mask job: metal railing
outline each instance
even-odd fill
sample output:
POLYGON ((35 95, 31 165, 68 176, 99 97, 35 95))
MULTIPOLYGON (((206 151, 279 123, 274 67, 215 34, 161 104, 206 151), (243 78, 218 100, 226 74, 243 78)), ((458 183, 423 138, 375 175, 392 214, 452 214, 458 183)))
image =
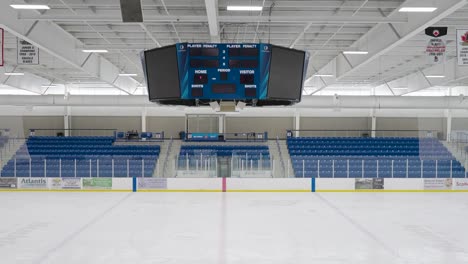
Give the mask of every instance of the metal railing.
POLYGON ((140 159, 135 158, 119 159, 110 157, 106 159, 84 158, 63 158, 53 159, 33 157, 34 158, 21 158, 15 157, 8 162, 0 173, 0 177, 89 177, 152 177, 154 171, 157 167, 156 160, 140 159))
POLYGON ((305 178, 315 177, 318 178, 324 177, 329 178, 418 178, 466 178, 467 174, 459 162, 454 160, 422 160, 402 159, 393 160, 388 159, 380 160, 367 159, 369 160, 349 159, 293 159, 293 169, 296 177, 305 178))

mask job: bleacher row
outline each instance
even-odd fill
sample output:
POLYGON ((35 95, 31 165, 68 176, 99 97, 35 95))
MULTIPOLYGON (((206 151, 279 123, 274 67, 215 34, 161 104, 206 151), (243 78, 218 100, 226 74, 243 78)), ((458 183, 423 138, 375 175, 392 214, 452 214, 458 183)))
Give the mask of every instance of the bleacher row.
POLYGON ((155 145, 151 146, 138 146, 134 145, 116 146, 113 145, 114 139, 111 137, 31 137, 17 152, 15 156, 7 163, 1 172, 1 176, 6 177, 110 177, 130 177, 137 176, 152 177, 160 151, 160 147, 155 145))
POLYGON ((435 139, 401 138, 290 138, 287 142, 295 177, 333 177, 337 178, 356 177, 372 178, 377 177, 413 178, 458 177, 465 177, 465 169, 441 143, 435 139))

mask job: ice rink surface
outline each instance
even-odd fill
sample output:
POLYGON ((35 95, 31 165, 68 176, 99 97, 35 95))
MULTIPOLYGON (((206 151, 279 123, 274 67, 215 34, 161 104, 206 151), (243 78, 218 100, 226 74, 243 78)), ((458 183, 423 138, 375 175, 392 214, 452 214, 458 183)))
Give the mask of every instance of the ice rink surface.
POLYGON ((301 193, 0 193, 0 264, 38 263, 57 264, 131 263, 144 264, 168 263, 187 264, 235 264, 246 263, 261 264, 340 263, 381 264, 385 263, 468 264, 468 195, 464 193, 301 193))

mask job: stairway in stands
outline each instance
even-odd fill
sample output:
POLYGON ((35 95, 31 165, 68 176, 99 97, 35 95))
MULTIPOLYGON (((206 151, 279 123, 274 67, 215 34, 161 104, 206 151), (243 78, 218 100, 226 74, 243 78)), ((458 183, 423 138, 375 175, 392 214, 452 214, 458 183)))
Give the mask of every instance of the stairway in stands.
POLYGON ((13 157, 18 150, 19 148, 25 144, 25 139, 20 139, 5 137, 0 137, 0 173, 7 164, 9 160, 13 157))
POLYGON ((468 145, 464 143, 452 143, 444 141, 442 143, 452 154, 456 159, 456 160, 460 162, 465 169, 468 167, 468 154, 467 149, 468 145))

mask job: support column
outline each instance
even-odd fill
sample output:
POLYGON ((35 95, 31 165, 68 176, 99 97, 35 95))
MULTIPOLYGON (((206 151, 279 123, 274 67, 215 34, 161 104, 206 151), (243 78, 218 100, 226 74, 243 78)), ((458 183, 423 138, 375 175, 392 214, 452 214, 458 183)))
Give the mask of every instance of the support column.
POLYGON ((70 113, 71 111, 70 106, 66 106, 65 108, 64 121, 64 136, 66 137, 70 136, 70 113))
POLYGON ((446 110, 447 122, 446 127, 447 131, 446 132, 446 136, 447 142, 451 142, 452 123, 452 111, 449 109, 446 110))
POLYGON ((372 123, 371 130, 372 128, 371 137, 374 138, 376 137, 376 117, 374 114, 372 117, 372 123))
MULTIPOLYGON (((295 115, 294 123, 295 125, 295 130, 299 130, 300 128, 300 113, 296 112, 295 115)), ((295 131, 295 137, 299 137, 300 136, 300 132, 299 131, 295 131)))
POLYGON ((141 114, 141 132, 148 132, 146 131, 147 123, 146 116, 147 118, 147 112, 146 108, 143 108, 141 114))
POLYGON ((225 115, 219 115, 218 120, 218 133, 220 134, 224 134, 225 128, 225 115))

